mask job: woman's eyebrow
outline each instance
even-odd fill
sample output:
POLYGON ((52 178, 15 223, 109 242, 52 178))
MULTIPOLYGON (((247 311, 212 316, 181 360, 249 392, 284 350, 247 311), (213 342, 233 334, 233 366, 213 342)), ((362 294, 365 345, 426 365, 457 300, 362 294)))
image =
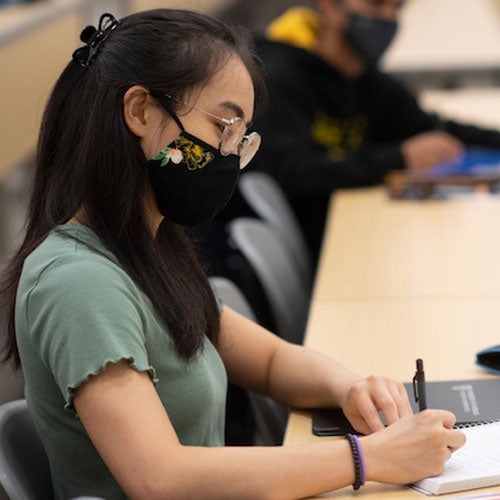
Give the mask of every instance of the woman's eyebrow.
MULTIPOLYGON (((241 117, 239 118, 245 119, 245 115, 241 107, 237 104, 232 101, 225 101, 221 103, 220 102, 219 107, 223 107, 232 111, 236 113, 236 116, 241 117)), ((251 122, 245 122, 248 128, 250 126, 251 122)))

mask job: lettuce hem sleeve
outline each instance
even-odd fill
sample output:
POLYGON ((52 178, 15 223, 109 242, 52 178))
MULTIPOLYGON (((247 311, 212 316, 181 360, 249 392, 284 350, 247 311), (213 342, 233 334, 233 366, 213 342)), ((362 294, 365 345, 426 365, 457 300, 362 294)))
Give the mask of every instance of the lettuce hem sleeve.
POLYGON ((74 414, 78 419, 78 415, 73 405, 74 393, 78 388, 89 380, 91 376, 95 376, 101 374, 109 364, 115 364, 123 360, 128 361, 130 367, 138 372, 147 372, 152 380, 154 386, 156 386, 158 382, 156 371, 154 367, 150 365, 146 365, 145 363, 136 363, 134 356, 122 356, 115 358, 108 358, 97 368, 88 372, 84 377, 66 387, 65 402, 64 409, 69 412, 74 414))

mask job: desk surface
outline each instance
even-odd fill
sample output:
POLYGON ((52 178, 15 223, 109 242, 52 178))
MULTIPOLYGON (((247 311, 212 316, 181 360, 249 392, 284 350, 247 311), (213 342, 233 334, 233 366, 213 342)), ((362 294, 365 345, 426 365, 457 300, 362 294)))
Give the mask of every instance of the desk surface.
POLYGON ((445 380, 493 377, 475 365, 475 352, 500 342, 500 329, 499 298, 447 299, 348 301, 318 301, 312 306, 306 344, 330 356, 359 373, 388 375, 404 382, 410 382, 415 370, 415 358, 424 358, 427 380, 445 380))
POLYGON ((474 298, 479 296, 500 297, 500 198, 482 197, 473 202, 469 199, 441 201, 391 201, 380 187, 369 190, 357 190, 336 194, 331 209, 333 217, 325 238, 315 291, 314 300, 336 299, 341 300, 401 299, 474 298))
MULTIPOLYGON (((332 205, 308 325, 305 344, 331 356, 359 373, 387 375, 405 382, 413 377, 415 358, 425 359, 427 378, 431 381, 491 377, 475 365, 475 353, 481 349, 499 343, 500 321, 500 231, 494 231, 500 219, 500 199, 451 201, 445 202, 399 202, 388 200, 381 188, 338 192, 332 205)), ((334 498, 406 499, 423 497, 409 488, 371 483, 355 494, 350 487, 321 497, 334 498)), ((310 415, 306 412, 292 412, 285 439, 286 445, 336 438, 319 438, 312 435, 310 415)), ((464 492, 439 498, 462 496, 464 492)), ((500 487, 488 491, 500 492, 500 487)))
POLYGON ((476 88, 465 88, 453 90, 428 90, 421 93, 419 97, 419 101, 422 108, 430 112, 434 112, 446 118, 461 122, 489 128, 500 129, 500 87, 478 87, 476 88))
POLYGON ((408 0, 402 12, 399 33, 382 61, 384 68, 389 71, 398 73, 419 72, 469 71, 500 68, 500 5, 498 0, 408 0))

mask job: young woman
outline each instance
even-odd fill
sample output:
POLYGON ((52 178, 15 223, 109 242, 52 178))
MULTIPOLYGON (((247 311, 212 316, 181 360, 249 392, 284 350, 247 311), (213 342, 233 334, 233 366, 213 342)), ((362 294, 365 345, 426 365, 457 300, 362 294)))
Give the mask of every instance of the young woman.
POLYGON ((255 94, 261 94, 261 82, 248 40, 216 20, 191 12, 163 9, 128 16, 119 22, 109 15, 103 15, 98 29, 87 27, 81 35, 85 45, 77 50, 55 86, 41 128, 36 175, 26 237, 12 263, 5 293, 11 306, 6 355, 22 365, 26 382, 26 397, 48 454, 57 498, 91 495, 114 498, 301 498, 367 480, 402 483, 439 473, 453 450, 464 443, 463 434, 452 429, 454 416, 439 410, 412 415, 403 385, 382 377, 361 377, 318 353, 285 342, 226 307, 219 307, 182 227, 210 219, 227 202, 238 179, 239 169, 247 164, 258 147, 259 135, 245 132, 253 117, 255 94), (223 447, 226 379, 295 407, 340 405, 356 429, 366 437, 291 447, 223 447), (385 429, 377 411, 381 410, 389 426, 385 429))

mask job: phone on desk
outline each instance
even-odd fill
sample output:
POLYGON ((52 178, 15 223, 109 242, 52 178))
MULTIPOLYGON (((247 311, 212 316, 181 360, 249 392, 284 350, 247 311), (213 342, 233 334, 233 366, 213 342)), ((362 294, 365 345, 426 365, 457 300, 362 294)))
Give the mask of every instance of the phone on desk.
POLYGON ((342 436, 348 433, 355 434, 357 433, 345 416, 341 408, 330 408, 312 409, 312 429, 314 434, 318 436, 342 436))

